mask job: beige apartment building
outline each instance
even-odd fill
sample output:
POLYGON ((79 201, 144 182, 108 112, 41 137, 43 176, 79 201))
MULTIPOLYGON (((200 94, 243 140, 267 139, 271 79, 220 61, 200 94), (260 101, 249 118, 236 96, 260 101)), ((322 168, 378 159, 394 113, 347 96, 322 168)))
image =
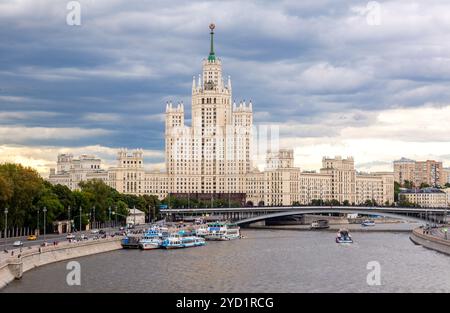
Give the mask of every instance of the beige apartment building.
POLYGON ((71 154, 59 154, 57 158, 57 167, 50 169, 49 180, 52 184, 60 184, 68 187, 69 189, 74 190, 78 189, 80 181, 86 181, 92 179, 99 179, 106 182, 108 181, 108 172, 101 168, 101 159, 98 158, 92 155, 82 155, 76 158, 71 154))
POLYGON ((450 194, 443 190, 435 188, 423 188, 421 189, 411 189, 405 190, 400 192, 399 196, 401 200, 406 201, 412 204, 422 207, 437 208, 448 207, 449 203, 448 195, 450 194))
POLYGON ((415 182, 416 161, 402 157, 402 158, 393 162, 394 167, 394 171, 395 181, 403 185, 405 181, 414 182, 415 182))
POLYGON ((422 183, 431 186, 441 186, 445 185, 448 181, 448 171, 443 168, 443 163, 438 161, 433 160, 421 161, 416 161, 404 158, 399 159, 401 160, 394 161, 394 169, 395 181, 396 181, 403 185, 405 181, 409 181, 413 183, 415 187, 420 187, 422 183))
MULTIPOLYGON (((353 158, 323 158, 320 172, 303 171, 294 165, 294 153, 292 149, 278 149, 267 151, 265 168, 260 172, 253 163, 255 151, 253 141, 253 102, 242 101, 237 104, 232 101, 231 77, 223 79, 222 62, 214 53, 214 25, 210 25, 210 53, 202 63, 202 73, 192 81, 191 96, 192 121, 190 126, 185 123, 185 105, 181 102, 175 104, 171 102, 166 103, 165 118, 165 156, 166 168, 165 172, 152 172, 144 170, 144 159, 142 150, 129 151, 122 148, 117 155, 117 164, 106 171, 97 172, 100 168, 94 168, 82 178, 88 180, 88 175, 101 176, 106 183, 120 192, 138 195, 150 194, 155 195, 162 199, 169 194, 245 194, 248 205, 278 205, 309 204, 313 200, 348 202, 350 204, 360 204, 373 199, 379 204, 394 203, 394 173, 370 173, 360 174, 356 172, 353 158)), ((70 189, 76 188, 79 180, 66 181, 66 171, 59 169, 65 167, 64 158, 58 155, 58 172, 51 174, 49 180, 53 183, 70 183, 70 189)))
POLYGON ((445 182, 450 184, 450 168, 444 168, 443 172, 444 174, 444 180, 445 182))

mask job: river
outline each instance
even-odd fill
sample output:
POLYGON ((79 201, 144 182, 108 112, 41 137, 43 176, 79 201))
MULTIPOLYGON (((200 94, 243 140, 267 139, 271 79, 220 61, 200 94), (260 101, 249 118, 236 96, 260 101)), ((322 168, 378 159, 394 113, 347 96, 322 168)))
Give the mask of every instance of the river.
POLYGON ((409 239, 409 233, 359 233, 353 232, 355 243, 351 245, 339 245, 334 242, 335 232, 316 232, 277 230, 244 230, 245 239, 223 242, 208 242, 207 246, 187 249, 142 251, 138 250, 121 250, 76 259, 81 264, 81 286, 68 286, 66 282, 66 261, 44 266, 25 273, 21 280, 15 281, 0 292, 182 292, 450 292, 450 257, 415 245, 409 239), (369 286, 366 277, 370 271, 366 267, 369 261, 379 261, 381 285, 369 286))

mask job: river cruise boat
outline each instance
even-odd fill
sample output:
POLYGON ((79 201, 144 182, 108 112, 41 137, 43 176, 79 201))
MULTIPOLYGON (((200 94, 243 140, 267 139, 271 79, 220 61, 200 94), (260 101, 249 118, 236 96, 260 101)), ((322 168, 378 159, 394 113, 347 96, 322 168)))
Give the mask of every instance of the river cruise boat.
POLYGON ((151 229, 146 232, 145 232, 143 236, 139 241, 139 246, 142 250, 146 250, 157 249, 161 247, 162 241, 162 233, 157 229, 151 229))
POLYGON ((316 220, 311 223, 310 229, 313 230, 328 229, 329 227, 329 225, 328 220, 316 220))
POLYGON ((337 234, 336 239, 336 243, 353 243, 353 240, 347 229, 340 229, 337 234))
POLYGON ((122 248, 127 249, 138 249, 139 247, 139 242, 140 238, 139 237, 131 236, 127 236, 121 240, 121 242, 122 248))
POLYGON ((203 246, 206 244, 205 239, 200 237, 194 236, 184 236, 184 233, 179 232, 181 233, 172 234, 168 237, 162 241, 161 247, 168 249, 172 249, 185 248, 192 247, 203 246))
POLYGON ((372 220, 364 220, 361 225, 364 226, 375 226, 375 222, 372 220))
POLYGON ((224 241, 229 240, 236 239, 240 238, 240 228, 237 224, 227 223, 215 222, 217 223, 212 223, 208 224, 207 233, 205 236, 206 241, 207 240, 215 240, 224 241))
POLYGON ((208 233, 208 226, 207 224, 203 224, 199 226, 195 229, 195 232, 196 236, 203 237, 205 237, 208 233))

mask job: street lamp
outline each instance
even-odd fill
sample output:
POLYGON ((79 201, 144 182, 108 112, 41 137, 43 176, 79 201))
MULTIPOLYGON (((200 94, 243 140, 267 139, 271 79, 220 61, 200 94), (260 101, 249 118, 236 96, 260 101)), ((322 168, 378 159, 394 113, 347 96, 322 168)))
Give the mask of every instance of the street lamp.
POLYGON ((5 247, 6 249, 7 241, 7 220, 8 208, 5 208, 4 212, 5 214, 5 247))
POLYGON ((113 210, 112 214, 115 215, 116 223, 117 225, 117 217, 118 215, 124 217, 126 220, 127 216, 121 214, 114 211, 113 210))
POLYGON ((43 210, 44 216, 44 243, 46 240, 46 214, 47 210, 45 206, 43 210))
POLYGON ((38 207, 37 212, 37 236, 40 236, 40 232, 39 221, 40 210, 38 207))
POLYGON ((109 227, 111 227, 111 207, 109 207, 108 211, 109 209, 109 227))
POLYGON ((82 208, 80 205, 79 212, 80 212, 79 219, 79 232, 81 232, 82 228, 82 223, 81 225, 82 221, 82 208))
MULTIPOLYGON (((69 225, 72 226, 71 224, 70 215, 70 213, 71 209, 69 204, 68 209, 68 219, 69 225)), ((70 227, 70 232, 71 230, 71 228, 73 227, 70 227)))
POLYGON ((96 228, 95 221, 95 206, 93 206, 93 228, 96 228))

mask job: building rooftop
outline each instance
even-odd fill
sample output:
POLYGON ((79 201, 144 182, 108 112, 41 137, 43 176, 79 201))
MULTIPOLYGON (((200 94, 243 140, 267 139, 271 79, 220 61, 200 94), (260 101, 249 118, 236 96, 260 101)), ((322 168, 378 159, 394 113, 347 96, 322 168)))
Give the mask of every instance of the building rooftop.
POLYGON ((414 160, 403 157, 401 159, 393 161, 395 162, 393 163, 412 163, 416 161, 414 160))
POLYGON ((428 188, 416 189, 406 189, 400 190, 400 193, 444 193, 444 191, 440 189, 432 187, 426 187, 428 188))

